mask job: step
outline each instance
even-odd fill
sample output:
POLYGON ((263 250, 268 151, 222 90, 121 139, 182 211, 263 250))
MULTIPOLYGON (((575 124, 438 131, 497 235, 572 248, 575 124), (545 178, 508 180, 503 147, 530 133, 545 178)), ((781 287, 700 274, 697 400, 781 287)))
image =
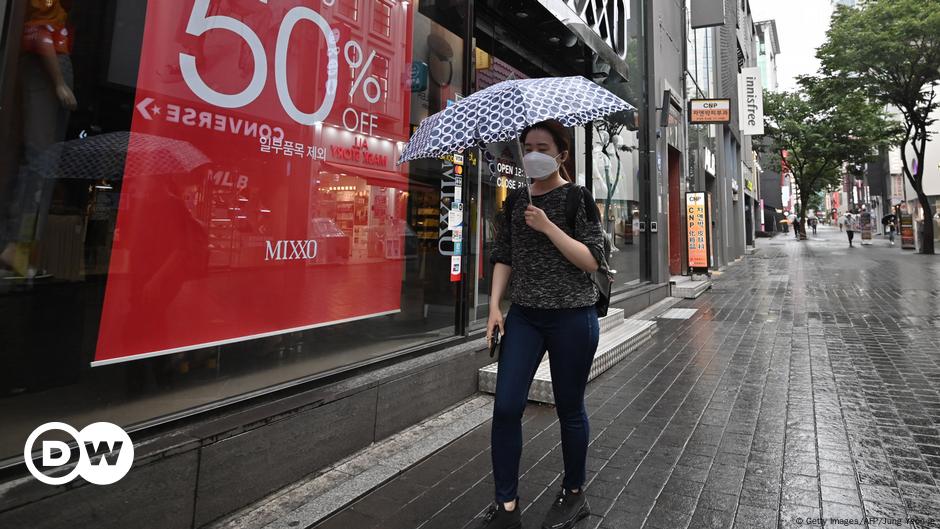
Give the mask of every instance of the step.
POLYGON ((601 335, 623 324, 624 320, 624 313, 623 309, 615 308, 610 308, 607 315, 599 319, 600 331, 601 335))
POLYGON ((691 299, 697 298, 706 291, 711 288, 712 284, 711 279, 693 280, 686 276, 674 276, 670 279, 671 293, 672 297, 691 299))
POLYGON ((681 301, 681 298, 667 297, 651 306, 631 316, 630 319, 640 320, 653 321, 672 308, 681 301))
MULTIPOLYGON (((592 380, 640 347, 651 338, 655 331, 656 323, 652 321, 625 319, 613 329, 601 334, 601 337, 588 380, 592 380)), ((549 358, 547 354, 538 368, 529 393, 529 400, 549 404, 554 404, 549 358)), ((479 388, 481 392, 490 393, 495 393, 498 364, 494 363, 479 369, 479 388)))

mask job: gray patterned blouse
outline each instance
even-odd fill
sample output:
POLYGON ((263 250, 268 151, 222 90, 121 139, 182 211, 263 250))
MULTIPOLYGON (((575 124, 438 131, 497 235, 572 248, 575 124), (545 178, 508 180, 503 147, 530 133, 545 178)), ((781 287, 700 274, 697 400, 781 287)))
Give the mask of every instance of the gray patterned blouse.
MULTIPOLYGON (((511 233, 506 221, 509 199, 504 203, 503 211, 498 215, 496 241, 490 257, 490 263, 502 263, 512 267, 509 289, 509 298, 511 302, 525 307, 554 309, 587 307, 596 304, 599 295, 589 276, 565 258, 547 236, 534 230, 526 225, 524 213, 528 205, 528 195, 523 188, 517 191, 511 218, 511 233)), ((545 194, 532 197, 533 205, 545 211, 549 219, 570 236, 586 245, 597 260, 603 253, 603 235, 599 220, 589 220, 584 201, 580 201, 573 234, 566 218, 567 191, 571 186, 570 182, 545 194)))

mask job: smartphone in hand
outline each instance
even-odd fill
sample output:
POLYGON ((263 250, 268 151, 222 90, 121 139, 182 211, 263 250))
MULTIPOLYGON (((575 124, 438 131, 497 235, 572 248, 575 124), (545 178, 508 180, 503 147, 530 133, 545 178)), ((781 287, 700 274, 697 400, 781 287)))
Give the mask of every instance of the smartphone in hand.
POLYGON ((498 327, 494 329, 490 344, 490 348, 489 352, 491 358, 494 357, 496 351, 499 347, 500 343, 500 332, 498 327))

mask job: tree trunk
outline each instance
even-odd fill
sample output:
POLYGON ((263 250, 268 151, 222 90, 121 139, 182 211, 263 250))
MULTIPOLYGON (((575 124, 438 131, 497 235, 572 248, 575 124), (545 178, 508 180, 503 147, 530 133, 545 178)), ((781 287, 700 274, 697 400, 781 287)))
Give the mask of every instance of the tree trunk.
POLYGON ((798 228, 800 233, 799 240, 806 240, 806 232, 805 228, 806 222, 806 212, 808 208, 807 197, 803 197, 801 192, 801 199, 800 212, 798 222, 798 228))
POLYGON ((924 211, 924 227, 921 245, 921 254, 935 254, 934 245, 933 211, 922 187, 923 180, 926 143, 926 124, 915 124, 917 131, 912 140, 911 135, 912 125, 908 124, 907 134, 902 142, 901 153, 903 165, 903 170, 915 191, 919 201, 924 211), (917 169, 916 174, 912 174, 908 165, 906 149, 909 141, 913 144, 917 169), (920 138, 920 151, 918 152, 917 145, 913 143, 918 140, 915 138, 920 138))
POLYGON ((918 198, 924 210, 924 220, 923 237, 921 243, 921 254, 935 254, 934 235, 934 231, 933 210, 927 197, 921 190, 918 190, 918 198))

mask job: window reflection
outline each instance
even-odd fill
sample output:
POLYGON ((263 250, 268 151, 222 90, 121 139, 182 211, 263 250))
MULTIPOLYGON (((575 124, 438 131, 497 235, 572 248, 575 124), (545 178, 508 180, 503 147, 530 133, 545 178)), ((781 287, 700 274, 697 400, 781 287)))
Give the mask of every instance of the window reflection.
MULTIPOLYGON (((207 61, 231 78, 219 90, 237 91, 254 69, 251 50, 223 31, 202 39, 159 36, 148 52, 141 40, 153 16, 144 0, 93 3, 61 0, 29 0, 21 13, 24 36, 7 71, 15 72, 1 100, 18 102, 2 108, 0 127, 13 131, 17 144, 0 152, 0 360, 1 459, 21 453, 23 439, 37 425, 52 419, 83 424, 105 419, 128 427, 364 362, 454 336, 456 288, 449 280, 450 257, 441 254, 437 221, 441 212, 440 160, 394 169, 401 138, 380 131, 373 134, 360 111, 355 133, 333 122, 292 135, 280 115, 219 109, 167 93, 185 86, 178 63, 170 60, 182 53, 207 61), (202 343, 187 334, 234 326, 230 314, 267 326, 237 338, 177 352, 175 346, 202 343), (279 307, 291 304, 326 313, 321 327, 290 329, 278 316, 279 307), (395 307, 348 321, 337 313, 384 296, 395 307), (115 363, 94 366, 108 318, 113 318, 115 363), (141 53, 170 58, 149 70, 149 84, 172 88, 141 93, 141 53), (141 328, 156 341, 168 337, 178 342, 139 349, 161 353, 125 360, 132 343, 141 343, 141 328), (187 127, 201 132, 196 137, 226 138, 207 148, 189 135, 166 132, 187 127), (138 131, 134 123, 142 119, 177 126, 138 131), (263 296, 277 283, 295 285, 282 296, 263 296), (134 234, 119 227, 122 216, 128 228, 147 220, 147 228, 134 234), (101 313, 109 294, 117 310, 101 313)), ((446 105, 460 85, 462 39, 452 34, 430 51, 429 43, 447 32, 426 14, 404 11, 406 3, 377 0, 371 3, 337 3, 336 12, 323 14, 335 24, 341 42, 357 41, 365 53, 341 58, 342 105, 363 107, 376 92, 348 91, 373 50, 377 50, 361 86, 373 79, 385 97, 373 109, 379 123, 390 123, 409 99, 413 111, 399 120, 403 130, 446 105), (428 90, 402 82, 412 65, 402 59, 402 41, 412 45, 417 62, 433 63, 435 76, 428 90), (401 30, 403 11, 411 17, 407 33, 401 30)), ((296 28, 289 64, 309 66, 287 76, 298 107, 308 111, 320 103, 305 86, 326 86, 317 74, 323 41, 313 24, 296 28)), ((285 7, 251 2, 212 2, 208 16, 235 14, 267 44, 276 35, 285 7)), ((183 32, 191 0, 160 11, 160 26, 183 32)))

